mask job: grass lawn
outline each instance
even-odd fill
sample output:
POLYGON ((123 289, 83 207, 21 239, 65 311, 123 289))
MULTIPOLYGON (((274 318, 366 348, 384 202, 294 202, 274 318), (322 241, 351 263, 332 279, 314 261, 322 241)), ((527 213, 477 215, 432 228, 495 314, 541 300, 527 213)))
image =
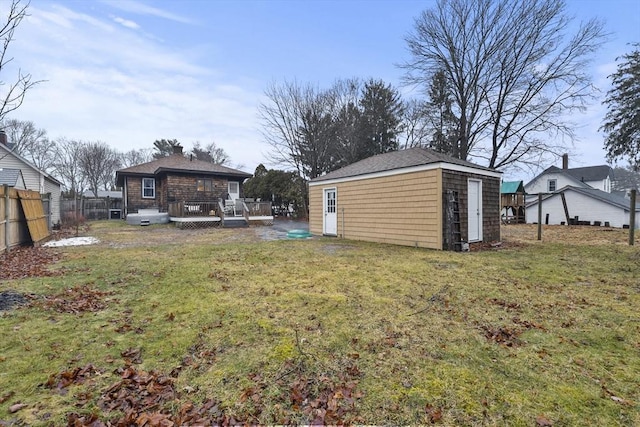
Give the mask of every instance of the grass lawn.
POLYGON ((503 229, 504 248, 455 253, 333 239, 261 241, 252 229, 181 231, 169 226, 132 227, 117 221, 92 223, 86 234, 101 239, 98 245, 47 249, 62 258, 48 267, 59 275, 0 281, 0 290, 29 295, 29 304, 0 312, 0 425, 121 425, 240 424, 410 424, 542 426, 595 425, 640 425, 640 247, 627 247, 625 232, 581 227, 545 227, 543 242, 536 242, 533 226, 508 226, 503 229))

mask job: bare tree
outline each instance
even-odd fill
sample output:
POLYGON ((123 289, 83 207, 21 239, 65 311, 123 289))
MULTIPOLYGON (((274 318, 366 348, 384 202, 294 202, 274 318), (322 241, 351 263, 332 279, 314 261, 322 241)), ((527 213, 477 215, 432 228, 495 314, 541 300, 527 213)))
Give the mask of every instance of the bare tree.
POLYGON ((217 147, 216 143, 212 142, 203 147, 198 140, 196 141, 193 146, 191 153, 199 160, 221 165, 229 163, 230 159, 228 155, 223 148, 217 147))
MULTIPOLYGON (((0 78, 0 122, 9 113, 19 108, 23 102, 27 91, 40 82, 33 80, 31 75, 18 70, 16 79, 14 83, 9 84, 0 78)), ((19 0, 12 0, 6 15, 6 20, 0 22, 0 41, 3 45, 0 49, 0 76, 2 76, 8 65, 13 59, 8 57, 7 54, 9 47, 14 38, 15 31, 19 25, 26 16, 29 3, 23 3, 19 0)), ((6 6, 8 2, 2 2, 0 6, 6 6)), ((0 7, 3 11, 5 7, 0 7)))
POLYGON ((13 152, 23 157, 39 169, 44 171, 49 172, 54 163, 55 142, 48 139, 46 130, 38 128, 30 121, 22 121, 15 119, 9 119, 4 121, 3 128, 13 152))
POLYGON ((270 160, 275 163, 288 165, 294 168, 301 177, 308 179, 314 178, 329 170, 333 163, 332 160, 334 139, 332 133, 332 117, 331 110, 334 106, 330 95, 309 84, 301 86, 294 82, 285 82, 280 85, 273 83, 266 89, 265 93, 269 102, 260 105, 259 112, 263 127, 263 135, 265 139, 271 146, 270 160))
POLYGON ((565 0, 439 0, 434 8, 424 11, 416 21, 414 31, 406 39, 412 58, 402 66, 407 70, 406 81, 427 88, 436 72, 443 69, 453 94, 452 112, 457 118, 457 152, 459 158, 466 159, 471 155, 485 160, 490 168, 502 168, 529 164, 536 165, 545 157, 554 157, 566 150, 566 141, 574 141, 573 125, 566 120, 570 113, 583 110, 594 93, 587 67, 590 57, 605 40, 602 23, 594 19, 582 24, 570 35, 572 19, 567 16, 565 0))
POLYGON ((53 174, 62 182, 67 192, 72 196, 76 197, 84 192, 86 182, 86 178, 83 171, 80 160, 83 148, 83 143, 79 141, 69 140, 65 138, 58 138, 56 141, 56 148, 53 174))
POLYGON ((120 159, 121 167, 127 168, 133 166, 149 162, 153 160, 153 149, 133 149, 127 152, 122 153, 120 159))
POLYGON ((96 197, 101 187, 105 190, 110 190, 114 183, 115 173, 120 166, 120 154, 104 142, 97 141, 95 142, 88 142, 80 143, 79 156, 79 164, 82 175, 85 177, 88 187, 96 197))
POLYGON ((619 191, 624 190, 633 189, 640 190, 640 170, 636 168, 635 164, 630 163, 625 167, 615 167, 613 170, 613 174, 614 178, 612 181, 612 188, 619 191))
POLYGON ((404 142, 400 142, 400 148, 404 149, 416 147, 425 147, 429 145, 430 131, 431 128, 429 124, 427 109, 427 103, 417 99, 413 99, 405 102, 405 106, 403 118, 403 123, 402 127, 403 131, 399 138, 404 142))

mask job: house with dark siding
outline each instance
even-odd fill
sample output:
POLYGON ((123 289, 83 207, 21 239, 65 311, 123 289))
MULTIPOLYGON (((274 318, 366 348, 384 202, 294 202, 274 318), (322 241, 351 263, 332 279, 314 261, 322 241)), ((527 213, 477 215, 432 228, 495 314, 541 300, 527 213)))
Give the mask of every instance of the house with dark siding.
POLYGON ((123 198, 123 216, 147 209, 156 209, 160 212, 168 212, 169 204, 178 202, 209 203, 215 203, 227 200, 232 202, 242 197, 242 184, 251 174, 221 165, 198 160, 192 157, 184 157, 181 146, 176 146, 172 155, 116 171, 116 184, 122 188, 123 198))
POLYGON ((318 235, 337 236, 345 238, 435 249, 459 250, 465 247, 464 243, 499 241, 500 237, 500 194, 501 176, 500 172, 423 148, 412 148, 373 156, 311 180, 309 184, 309 226, 311 234, 318 235))

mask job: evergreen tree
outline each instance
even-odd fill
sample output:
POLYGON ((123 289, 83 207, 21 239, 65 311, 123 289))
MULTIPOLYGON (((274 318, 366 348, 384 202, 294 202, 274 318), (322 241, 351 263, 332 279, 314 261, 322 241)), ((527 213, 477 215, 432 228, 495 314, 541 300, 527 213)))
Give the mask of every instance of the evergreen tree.
POLYGON ((445 73, 441 70, 434 74, 429 90, 429 101, 427 105, 427 113, 433 130, 431 135, 430 148, 452 156, 458 158, 459 154, 457 148, 457 136, 459 132, 456 128, 458 121, 452 110, 452 96, 448 81, 445 73))
POLYGON ((153 159, 157 159, 169 156, 174 153, 174 146, 180 146, 180 143, 175 139, 161 139, 157 140, 153 143, 154 147, 153 159))
POLYGON ((398 136, 401 130, 403 106, 399 93, 390 85, 386 85, 382 80, 372 80, 365 83, 360 101, 361 114, 358 127, 362 146, 358 160, 377 154, 398 150, 398 136))
POLYGON ((606 133, 605 146, 607 153, 607 158, 611 161, 627 157, 635 168, 640 167, 640 43, 635 43, 632 52, 622 56, 623 62, 619 63, 616 72, 610 76, 613 88, 607 94, 605 102, 608 109, 602 129, 606 133))

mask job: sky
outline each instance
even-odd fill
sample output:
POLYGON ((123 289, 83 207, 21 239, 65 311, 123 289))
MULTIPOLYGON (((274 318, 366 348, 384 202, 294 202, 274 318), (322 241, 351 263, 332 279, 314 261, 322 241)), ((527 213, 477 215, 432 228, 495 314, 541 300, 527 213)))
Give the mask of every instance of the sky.
MULTIPOLYGON (((43 81, 28 92, 23 105, 8 117, 32 121, 39 128, 45 129, 50 137, 105 142, 120 152, 151 147, 156 139, 178 139, 187 151, 197 140, 204 145, 214 142, 229 154, 232 166, 251 173, 260 162, 271 168, 280 166, 269 163, 270 147, 265 143, 258 114, 259 105, 267 101, 263 93, 270 84, 291 81, 327 88, 336 80, 355 77, 380 79, 396 87, 407 97, 419 95, 416 90, 402 84, 403 70, 396 66, 409 59, 405 38, 413 29, 415 20, 422 11, 433 6, 436 0, 238 0, 234 1, 204 0, 31 0, 27 17, 18 28, 8 53, 13 59, 8 70, 3 69, 0 80, 10 83, 18 68, 43 81)), ((577 22, 596 17, 604 20, 609 39, 592 63, 592 74, 601 101, 609 88, 607 76, 616 70, 616 57, 630 51, 629 42, 640 42, 640 0, 570 0, 567 9, 577 22)), ((591 105, 585 114, 574 116, 579 140, 571 151, 570 168, 606 163, 602 134, 598 132, 606 111, 600 101, 591 105)), ((0 15, 5 16, 10 0, 0 0, 0 15)))

